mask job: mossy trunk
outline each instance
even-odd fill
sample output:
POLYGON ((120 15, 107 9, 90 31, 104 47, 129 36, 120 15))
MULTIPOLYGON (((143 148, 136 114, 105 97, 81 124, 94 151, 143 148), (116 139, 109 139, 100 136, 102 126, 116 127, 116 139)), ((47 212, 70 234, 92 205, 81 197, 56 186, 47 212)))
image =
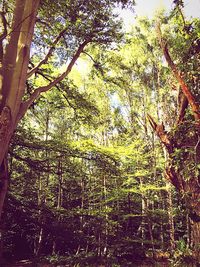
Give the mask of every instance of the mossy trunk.
MULTIPOLYGON (((185 204, 187 211, 188 209, 189 218, 191 233, 191 243, 190 245, 192 249, 194 259, 198 262, 200 262, 200 190, 199 179, 198 177, 194 177, 192 171, 191 172, 191 178, 188 172, 187 176, 183 177, 182 173, 178 173, 173 167, 167 169, 168 175, 172 181, 179 185, 178 188, 180 194, 185 204)), ((187 170, 187 166, 186 161, 183 160, 183 164, 185 164, 184 174, 187 170)))
POLYGON ((197 205, 196 206, 197 202, 199 204, 200 194, 197 196, 196 197, 198 198, 193 199, 192 202, 194 206, 193 209, 190 210, 189 213, 191 228, 191 246, 193 251, 193 255, 195 259, 196 259, 199 264, 200 262, 200 205, 197 205))

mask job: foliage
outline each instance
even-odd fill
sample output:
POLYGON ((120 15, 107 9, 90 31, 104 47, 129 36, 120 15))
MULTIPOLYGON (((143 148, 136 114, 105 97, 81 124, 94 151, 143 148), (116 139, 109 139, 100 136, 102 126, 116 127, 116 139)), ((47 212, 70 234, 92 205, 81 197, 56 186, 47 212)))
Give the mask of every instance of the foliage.
MULTIPOLYGON (((56 77, 73 55, 80 43, 89 38, 94 43, 87 46, 70 75, 34 102, 24 118, 17 127, 9 148, 9 170, 11 178, 7 204, 4 214, 5 226, 4 244, 5 248, 4 256, 8 259, 34 257, 55 264, 64 264, 82 266, 92 266, 97 263, 109 266, 131 266, 148 258, 146 251, 152 251, 151 261, 158 251, 173 251, 175 246, 174 259, 177 263, 182 256, 190 260, 191 253, 190 226, 187 208, 182 199, 169 185, 164 176, 166 155, 147 120, 147 114, 151 114, 164 122, 174 140, 181 143, 185 142, 187 147, 177 147, 172 154, 171 163, 179 173, 189 179, 192 173, 199 175, 199 165, 194 160, 197 154, 188 147, 188 143, 194 145, 196 141, 196 133, 193 126, 191 112, 187 111, 185 123, 174 126, 177 107, 177 92, 171 89, 171 83, 175 81, 165 63, 157 39, 155 28, 156 18, 151 21, 145 18, 139 18, 129 33, 123 36, 122 43, 121 26, 112 9, 118 4, 125 6, 130 5, 133 1, 87 1, 83 0, 77 1, 66 0, 52 1, 46 0, 41 2, 33 43, 33 50, 30 65, 36 66, 46 52, 46 47, 52 46, 52 36, 57 36, 61 29, 66 28, 59 43, 55 48, 54 54, 27 83, 25 99, 39 86, 46 85, 56 77), (81 70, 81 64, 89 69, 86 71, 81 70)), ((175 11, 167 18, 163 13, 158 16, 163 21, 162 30, 169 43, 171 53, 181 70, 187 68, 186 76, 194 93, 198 96, 197 66, 199 62, 196 43, 198 40, 199 20, 187 21, 184 26, 180 16, 175 11), (188 33, 184 27, 190 27, 188 33)), ((10 10, 13 4, 11 0, 7 5, 10 10)))

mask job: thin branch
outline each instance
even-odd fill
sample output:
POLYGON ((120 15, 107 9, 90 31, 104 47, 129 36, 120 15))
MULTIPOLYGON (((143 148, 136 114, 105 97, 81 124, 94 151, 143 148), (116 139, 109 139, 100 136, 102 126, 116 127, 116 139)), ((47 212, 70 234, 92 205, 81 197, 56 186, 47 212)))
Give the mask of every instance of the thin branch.
POLYGON ((32 94, 28 100, 23 102, 21 105, 18 116, 18 120, 20 120, 24 115, 27 110, 35 100, 39 97, 41 93, 46 92, 49 90, 64 79, 65 78, 67 77, 75 63, 79 57, 82 52, 84 48, 90 41, 91 40, 85 40, 79 47, 74 55, 71 60, 67 67, 66 71, 64 72, 59 76, 51 82, 48 85, 37 88, 32 94))
POLYGON ((38 65, 33 68, 33 69, 28 72, 27 77, 28 78, 32 76, 41 66, 42 65, 46 63, 47 63, 48 60, 52 55, 55 49, 55 46, 63 36, 64 33, 66 32, 67 28, 66 28, 62 30, 58 35, 53 42, 51 48, 50 46, 49 50, 44 59, 39 62, 38 65))
POLYGON ((165 130, 164 124, 163 123, 159 124, 156 123, 152 117, 148 114, 147 113, 147 117, 149 121, 151 126, 155 132, 169 152, 171 152, 173 148, 172 143, 166 131, 165 130))
POLYGON ((157 124, 149 114, 147 114, 147 119, 148 119, 151 126, 154 131, 156 131, 157 125, 157 124))
POLYGON ((53 79, 55 79, 55 77, 53 77, 48 74, 45 74, 41 71, 43 70, 38 70, 37 69, 36 74, 42 75, 41 76, 50 82, 52 82, 53 79))
POLYGON ((199 125, 200 123, 200 108, 199 104, 196 100, 190 89, 188 87, 184 80, 184 78, 173 61, 169 53, 166 40, 163 39, 160 27, 160 25, 157 25, 157 31, 160 44, 160 45, 162 49, 166 60, 174 75, 178 81, 184 94, 188 101, 192 109, 195 119, 196 120, 199 125))
POLYGON ((93 57, 88 53, 85 51, 82 52, 87 55, 95 64, 97 63, 93 57))
POLYGON ((36 22, 36 23, 40 23, 40 24, 44 25, 50 29, 51 28, 50 24, 42 20, 41 18, 37 17, 36 22))

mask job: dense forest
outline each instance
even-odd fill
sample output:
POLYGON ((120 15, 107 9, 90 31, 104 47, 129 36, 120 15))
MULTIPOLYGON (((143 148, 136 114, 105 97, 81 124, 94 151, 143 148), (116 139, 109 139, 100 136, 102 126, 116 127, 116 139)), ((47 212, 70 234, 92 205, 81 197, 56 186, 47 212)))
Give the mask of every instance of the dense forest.
POLYGON ((159 11, 153 19, 138 16, 129 30, 125 30, 119 15, 121 9, 132 9, 134 19, 134 7, 136 3, 132 0, 0 0, 0 196, 0 266, 10 266, 19 260, 24 267, 26 260, 33 262, 31 266, 39 266, 43 263, 53 266, 124 266, 200 266, 200 67, 200 18, 189 18, 184 17, 184 0, 173 0, 171 12, 159 11))

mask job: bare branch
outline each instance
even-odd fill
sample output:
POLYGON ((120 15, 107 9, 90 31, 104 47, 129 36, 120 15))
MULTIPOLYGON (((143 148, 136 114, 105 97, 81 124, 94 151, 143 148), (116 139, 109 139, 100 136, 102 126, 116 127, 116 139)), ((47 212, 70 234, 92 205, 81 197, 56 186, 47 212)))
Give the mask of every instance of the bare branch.
POLYGON ((152 117, 148 114, 147 113, 147 117, 149 121, 151 126, 155 132, 169 152, 172 150, 172 143, 166 131, 165 130, 164 124, 163 123, 159 124, 156 123, 152 117))
POLYGON ((37 66, 35 66, 32 70, 31 69, 27 75, 27 78, 31 77, 41 66, 42 65, 46 63, 47 63, 48 59, 52 56, 54 49, 55 51, 55 46, 59 41, 62 37, 65 32, 66 32, 67 28, 66 28, 62 30, 57 36, 53 42, 51 48, 50 46, 49 50, 44 59, 39 62, 37 66))
POLYGON ((178 81, 184 94, 188 101, 192 109, 195 119, 196 120, 199 125, 200 123, 200 108, 199 104, 196 100, 190 89, 188 87, 184 80, 184 78, 173 61, 169 53, 166 40, 163 39, 159 23, 157 26, 157 31, 160 44, 160 45, 162 49, 166 60, 174 75, 178 81))
POLYGON ((66 71, 64 72, 59 76, 48 84, 48 85, 37 88, 32 94, 28 100, 22 103, 20 108, 18 116, 18 120, 20 120, 24 115, 27 110, 35 100, 39 97, 41 93, 46 92, 63 80, 63 79, 67 77, 75 63, 83 51, 84 47, 90 42, 90 40, 86 40, 81 44, 80 45, 71 60, 67 67, 66 71))
POLYGON ((85 51, 82 52, 87 55, 95 64, 97 63, 93 57, 88 53, 85 51))
POLYGON ((157 125, 155 121, 153 119, 148 113, 147 116, 147 117, 150 123, 150 124, 154 131, 156 131, 157 125))

